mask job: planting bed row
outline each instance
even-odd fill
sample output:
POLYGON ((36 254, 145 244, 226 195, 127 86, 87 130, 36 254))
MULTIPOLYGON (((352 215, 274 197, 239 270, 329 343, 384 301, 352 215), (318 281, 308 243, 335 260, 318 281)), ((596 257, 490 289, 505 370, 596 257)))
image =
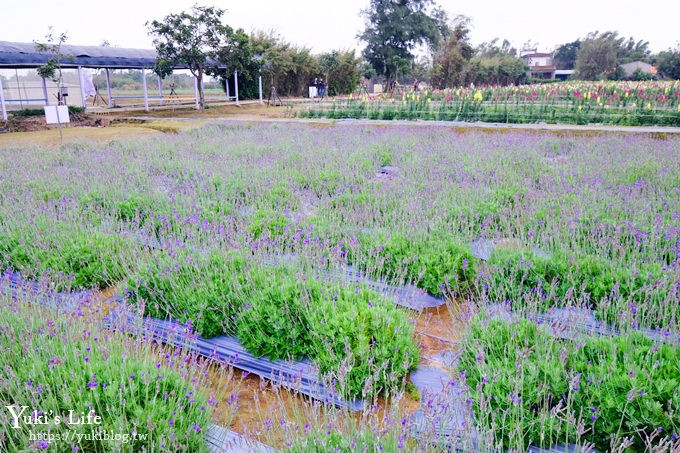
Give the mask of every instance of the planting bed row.
POLYGON ((397 99, 374 99, 362 94, 344 101, 309 105, 300 111, 300 117, 391 119, 412 119, 459 121, 481 121, 489 123, 512 123, 613 124, 633 126, 648 125, 680 126, 680 87, 677 81, 641 82, 555 82, 549 85, 499 86, 437 90, 427 90, 415 93, 404 93, 397 99))
MULTIPOLYGON (((228 365, 269 380, 274 384, 284 386, 309 397, 355 411, 361 411, 365 403, 360 400, 347 400, 339 397, 337 391, 327 388, 321 380, 318 368, 308 360, 301 360, 296 362, 279 360, 273 361, 252 355, 235 337, 222 336, 205 339, 197 336, 190 327, 172 321, 138 317, 130 312, 129 308, 123 306, 107 317, 107 323, 111 328, 182 348, 208 358, 214 358, 228 365)), ((123 298, 117 297, 111 300, 123 302, 123 298)))
POLYGON ((546 447, 562 444, 576 443, 583 447, 590 445, 601 451, 615 450, 624 444, 636 451, 645 451, 655 446, 662 451, 673 451, 680 447, 680 394, 677 389, 680 372, 680 344, 657 344, 640 334, 630 333, 626 336, 604 337, 582 336, 566 340, 555 338, 548 329, 529 320, 504 321, 477 315, 472 320, 458 368, 462 379, 469 388, 477 429, 487 444, 496 444, 499 448, 525 450, 530 444, 546 447))

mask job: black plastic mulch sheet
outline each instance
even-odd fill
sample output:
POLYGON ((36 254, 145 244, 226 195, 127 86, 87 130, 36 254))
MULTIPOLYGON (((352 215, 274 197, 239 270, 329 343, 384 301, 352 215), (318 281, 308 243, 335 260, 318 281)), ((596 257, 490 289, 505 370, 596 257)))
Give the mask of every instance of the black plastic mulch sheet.
POLYGON ((417 438, 422 442, 427 442, 434 446, 438 446, 446 450, 477 451, 477 435, 474 425, 469 421, 473 420, 470 402, 466 400, 467 390, 465 386, 455 381, 449 373, 440 368, 420 365, 410 376, 411 381, 421 394, 421 408, 410 417, 413 424, 413 436, 417 438))
MULTIPOLYGON (((331 280, 339 281, 345 284, 364 284, 369 288, 392 299, 395 304, 412 310, 419 311, 429 308, 438 307, 447 303, 443 297, 436 297, 413 285, 396 286, 383 281, 377 280, 371 278, 354 266, 350 265, 340 268, 332 269, 324 273, 322 276, 331 280)), ((288 264, 295 261, 296 255, 271 255, 264 258, 264 264, 272 266, 282 264, 288 264)))
MULTIPOLYGON (((236 337, 224 336, 204 339, 192 333, 189 327, 172 321, 149 318, 142 318, 129 312, 126 308, 120 308, 110 315, 108 321, 109 325, 121 331, 140 333, 171 345, 181 347, 206 357, 214 358, 223 361, 236 368, 266 378, 272 382, 315 399, 354 411, 360 411, 365 406, 362 400, 345 401, 324 385, 320 378, 318 369, 310 360, 295 361, 271 361, 263 357, 256 357, 245 349, 236 337)), ((122 302, 122 297, 116 299, 122 302)))
POLYGON ((221 453, 225 452, 234 453, 273 453, 277 451, 271 447, 247 438, 244 436, 216 425, 210 425, 206 433, 206 440, 210 453, 221 453))
MULTIPOLYGON (((591 310, 577 307, 553 308, 544 313, 537 313, 529 315, 520 314, 512 311, 511 307, 505 304, 491 304, 487 306, 489 318, 504 320, 509 322, 525 318, 529 320, 546 326, 549 333, 556 338, 569 339, 574 339, 583 334, 606 336, 617 336, 621 333, 615 328, 597 320, 591 310)), ((680 344, 680 335, 665 331, 640 328, 636 329, 657 343, 680 344)))
POLYGON ((445 299, 441 297, 436 297, 413 285, 395 286, 382 281, 372 279, 368 277, 354 266, 347 266, 347 267, 329 272, 330 276, 348 283, 359 284, 363 284, 377 292, 392 298, 396 304, 412 310, 421 311, 427 308, 431 308, 438 307, 445 304, 445 299))
POLYGON ((35 301, 45 306, 50 307, 56 310, 60 313, 67 313, 76 311, 82 304, 90 300, 92 295, 91 291, 59 292, 50 287, 49 282, 39 282, 23 279, 20 273, 14 272, 10 270, 6 270, 0 276, 0 291, 14 298, 30 298, 31 301, 35 301))

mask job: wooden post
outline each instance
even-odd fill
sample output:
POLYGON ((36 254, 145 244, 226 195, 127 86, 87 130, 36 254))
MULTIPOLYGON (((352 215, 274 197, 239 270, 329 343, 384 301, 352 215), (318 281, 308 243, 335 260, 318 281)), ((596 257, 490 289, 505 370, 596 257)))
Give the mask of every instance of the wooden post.
POLYGON ((142 78, 143 91, 144 101, 144 105, 145 111, 149 112, 148 94, 146 77, 146 73, 145 68, 141 68, 142 78))
POLYGON ((113 102, 111 89, 110 78, 109 70, 107 67, 105 70, 106 79, 106 83, 108 102, 108 107, 111 108, 113 107, 113 102))

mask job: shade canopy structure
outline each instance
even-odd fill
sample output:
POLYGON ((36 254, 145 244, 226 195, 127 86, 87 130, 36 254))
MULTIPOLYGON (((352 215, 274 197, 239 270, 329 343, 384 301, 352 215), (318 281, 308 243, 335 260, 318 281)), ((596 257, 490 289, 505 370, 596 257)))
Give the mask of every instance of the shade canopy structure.
MULTIPOLYGON (((63 57, 60 62, 62 69, 77 69, 79 73, 80 89, 82 96, 82 106, 86 107, 86 97, 82 68, 105 69, 107 78, 107 87, 109 107, 112 107, 115 99, 112 95, 109 82, 108 71, 118 69, 139 69, 143 73, 155 67, 157 56, 156 50, 150 49, 137 49, 102 46, 84 46, 63 44, 59 50, 63 57)), ((35 43, 27 43, 0 41, 0 69, 33 69, 45 64, 51 57, 50 53, 37 52, 35 43)), ((0 77, 0 106, 2 110, 2 119, 7 120, 6 103, 16 101, 12 99, 6 99, 3 93, 2 80, 0 77)), ((233 100, 238 106, 238 77, 236 69, 234 73, 235 89, 235 94, 226 93, 226 100, 233 100)), ((37 101, 43 101, 45 105, 49 105, 49 99, 44 79, 43 86, 44 97, 40 97, 37 101)), ((145 110, 148 110, 148 95, 144 76, 144 95, 138 97, 144 100, 145 110)), ((187 65, 177 64, 171 67, 176 70, 188 69, 187 65)), ((197 85, 194 90, 196 105, 198 105, 198 89, 197 85)), ((163 99, 162 90, 159 88, 159 95, 151 97, 158 99, 163 99)), ((159 77, 159 87, 161 82, 159 77)))
MULTIPOLYGON (((61 67, 66 68, 76 68, 81 67, 119 69, 152 69, 156 64, 157 52, 151 49, 137 49, 95 46, 87 46, 69 45, 63 44, 60 51, 64 56, 61 61, 61 67)), ((35 68, 46 63, 50 57, 50 53, 41 53, 37 51, 35 43, 24 43, 0 41, 0 68, 14 69, 19 68, 35 68)), ((172 69, 187 69, 187 65, 175 65, 172 69)))

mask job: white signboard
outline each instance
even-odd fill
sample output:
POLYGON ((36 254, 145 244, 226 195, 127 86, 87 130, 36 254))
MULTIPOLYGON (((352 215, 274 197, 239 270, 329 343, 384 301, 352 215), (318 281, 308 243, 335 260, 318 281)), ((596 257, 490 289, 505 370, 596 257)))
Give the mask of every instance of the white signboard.
POLYGON ((70 122, 68 106, 64 105, 60 105, 58 106, 46 106, 44 107, 46 119, 46 124, 55 124, 59 123, 64 124, 70 122), (56 115, 58 111, 58 116, 56 115))

